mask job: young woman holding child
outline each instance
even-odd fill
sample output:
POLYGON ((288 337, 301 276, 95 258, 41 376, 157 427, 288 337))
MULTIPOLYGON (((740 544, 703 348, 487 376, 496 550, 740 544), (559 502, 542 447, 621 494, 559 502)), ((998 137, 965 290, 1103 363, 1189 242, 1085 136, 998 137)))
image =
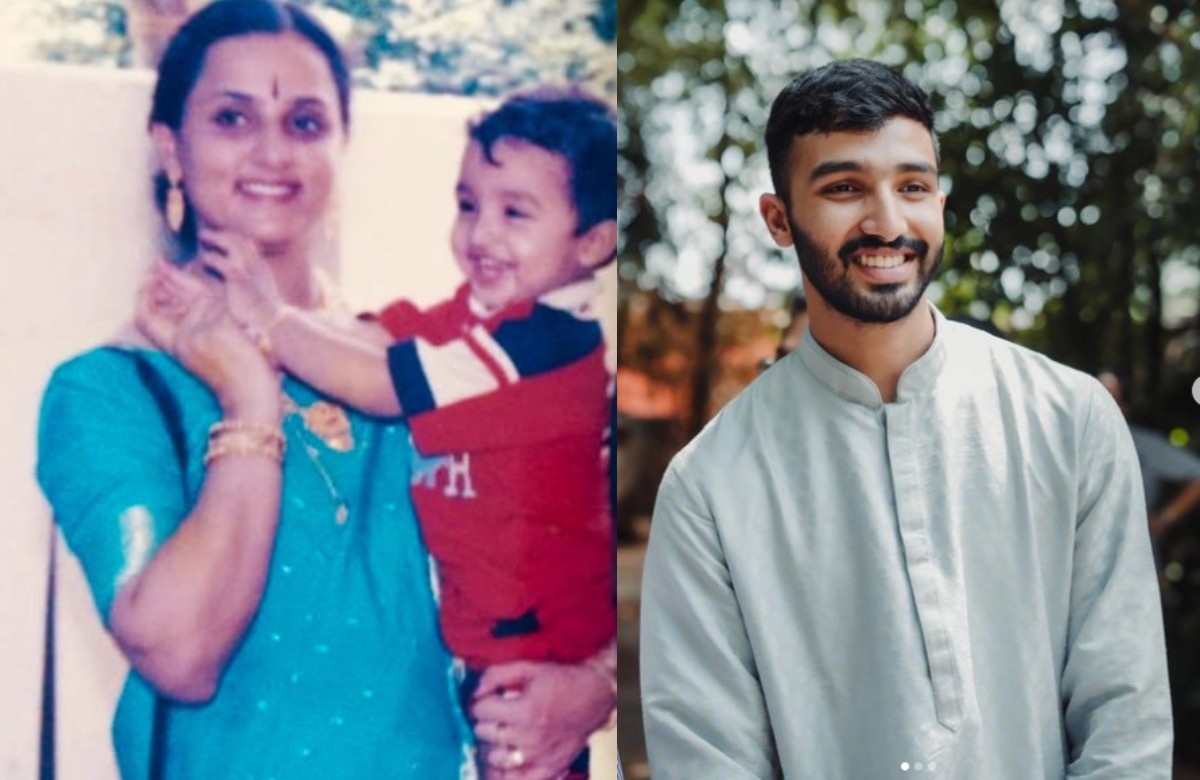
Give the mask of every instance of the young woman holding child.
MULTIPOLYGON (((114 739, 123 778, 183 778, 454 778, 472 772, 467 721, 460 709, 450 656, 440 642, 427 562, 407 488, 413 453, 405 424, 360 414, 276 369, 228 314, 221 285, 196 262, 184 264, 213 293, 186 307, 151 282, 139 292, 139 322, 169 353, 128 345, 95 349, 59 367, 44 398, 38 473, 68 542, 82 563, 101 615, 133 667, 114 718, 114 739)), ((350 119, 347 69, 328 34, 298 7, 269 0, 217 0, 189 20, 171 43, 159 68, 150 127, 163 168, 166 218, 188 243, 200 231, 215 230, 255 244, 288 306, 323 317, 333 327, 355 327, 316 270, 328 248, 327 219, 350 119)), ((560 777, 615 704, 608 646, 594 657, 571 665, 542 662, 502 665, 469 705, 487 758, 486 775, 524 780, 560 777)))

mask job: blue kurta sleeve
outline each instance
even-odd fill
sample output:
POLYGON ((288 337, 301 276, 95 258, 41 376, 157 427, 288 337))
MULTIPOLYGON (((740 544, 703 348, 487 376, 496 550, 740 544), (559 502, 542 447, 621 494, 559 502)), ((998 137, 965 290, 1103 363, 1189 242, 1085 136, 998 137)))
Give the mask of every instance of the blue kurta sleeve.
POLYGON ((781 775, 766 706, 750 644, 713 516, 695 490, 683 479, 678 456, 659 489, 644 571, 641 626, 641 678, 647 746, 654 778, 664 780, 738 780, 775 778, 781 775))
POLYGON ((1061 687, 1069 752, 1068 778, 1170 778, 1173 735, 1160 602, 1152 559, 1137 457, 1126 425, 1116 405, 1096 382, 1090 383, 1087 403, 1090 407, 1079 445, 1081 468, 1071 584, 1069 634, 1061 687))
POLYGON ((119 585, 142 568, 165 538, 176 528, 187 510, 182 470, 161 409, 139 376, 133 356, 119 349, 92 351, 59 367, 50 380, 42 402, 39 432, 37 477, 72 552, 80 559, 102 619, 107 623, 112 602, 119 585))

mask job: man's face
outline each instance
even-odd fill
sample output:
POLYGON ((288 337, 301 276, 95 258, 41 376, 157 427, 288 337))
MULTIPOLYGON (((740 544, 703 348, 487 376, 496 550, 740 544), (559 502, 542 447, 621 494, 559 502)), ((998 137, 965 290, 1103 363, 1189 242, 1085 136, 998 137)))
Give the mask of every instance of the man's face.
POLYGON ((817 294, 830 307, 845 316, 864 323, 891 323, 912 313, 940 263, 944 244, 943 208, 946 195, 938 190, 936 158, 930 133, 918 122, 905 118, 893 118, 876 132, 811 134, 792 140, 789 210, 778 196, 765 195, 759 205, 778 246, 795 246, 801 269, 817 294))

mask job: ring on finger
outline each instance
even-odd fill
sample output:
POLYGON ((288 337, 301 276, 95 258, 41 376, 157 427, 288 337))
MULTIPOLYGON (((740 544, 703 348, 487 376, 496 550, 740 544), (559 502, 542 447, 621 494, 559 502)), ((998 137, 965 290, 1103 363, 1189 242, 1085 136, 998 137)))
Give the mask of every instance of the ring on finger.
POLYGON ((509 749, 508 762, 508 768, 518 768, 524 765, 526 761, 526 759, 522 751, 519 748, 511 747, 509 749))

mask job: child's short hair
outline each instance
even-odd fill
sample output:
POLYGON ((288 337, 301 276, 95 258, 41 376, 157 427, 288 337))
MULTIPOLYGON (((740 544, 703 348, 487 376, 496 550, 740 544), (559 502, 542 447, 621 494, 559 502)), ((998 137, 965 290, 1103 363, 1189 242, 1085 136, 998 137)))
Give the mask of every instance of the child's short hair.
POLYGON ((575 235, 581 235, 600 222, 616 219, 617 188, 616 165, 616 126, 614 114, 605 102, 576 87, 566 88, 541 88, 513 95, 496 109, 481 116, 469 125, 469 137, 481 145, 486 159, 493 164, 492 147, 498 141, 508 139, 524 141, 564 157, 570 169, 572 201, 578 217, 575 235))

